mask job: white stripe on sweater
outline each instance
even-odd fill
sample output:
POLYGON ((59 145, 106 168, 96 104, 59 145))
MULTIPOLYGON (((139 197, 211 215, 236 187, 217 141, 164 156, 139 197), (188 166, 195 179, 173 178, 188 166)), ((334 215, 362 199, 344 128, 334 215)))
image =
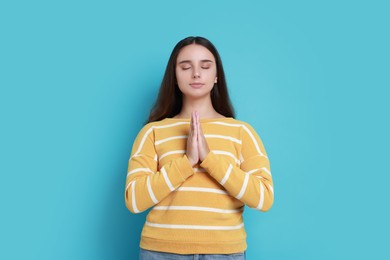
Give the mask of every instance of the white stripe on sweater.
MULTIPOLYGON (((148 156, 141 154, 135 154, 129 158, 129 161, 136 157, 143 157, 150 158, 150 156, 148 156)), ((155 154, 153 159, 156 161, 157 161, 157 154, 155 154)))
POLYGON ((267 173, 271 176, 272 176, 271 172, 265 167, 262 167, 261 170, 265 171, 267 173))
POLYGON ((206 207, 190 206, 156 206, 152 209, 155 210, 168 210, 166 211, 174 210, 178 210, 197 211, 202 211, 220 213, 233 213, 242 212, 243 210, 243 208, 237 209, 223 209, 206 207))
POLYGON ((132 204, 133 210, 135 213, 139 213, 139 211, 136 204, 135 191, 135 182, 136 184, 135 180, 134 183, 133 181, 131 186, 132 198, 132 204))
POLYGON ((239 193, 236 198, 239 199, 241 199, 245 192, 247 187, 249 178, 249 174, 245 174, 245 178, 243 184, 239 193))
POLYGON ((208 124, 215 124, 227 126, 238 127, 244 126, 241 124, 235 124, 223 122, 211 122, 208 124))
POLYGON ((161 169, 162 170, 160 170, 163 175, 164 178, 167 185, 172 192, 174 189, 174 188, 169 179, 166 171, 163 166, 161 169))
POLYGON ((127 173, 127 177, 132 174, 138 172, 149 172, 154 174, 155 172, 154 173, 151 169, 147 168, 136 168, 131 171, 127 173))
POLYGON ((253 173, 258 171, 261 170, 265 172, 271 176, 272 176, 271 172, 265 167, 261 167, 263 168, 259 168, 253 169, 246 173, 250 174, 254 174, 253 173))
POLYGON ((253 169, 246 173, 248 174, 249 174, 249 175, 254 173, 255 172, 261 170, 257 168, 258 169, 253 169))
POLYGON ((236 143, 241 144, 242 142, 242 141, 232 137, 223 135, 209 134, 204 134, 205 138, 217 138, 229 140, 236 143))
POLYGON ((125 191, 127 191, 127 189, 131 186, 129 185, 133 185, 131 184, 136 180, 134 180, 130 182, 126 185, 125 191))
POLYGON ((241 162, 231 153, 226 151, 220 150, 212 150, 213 153, 217 154, 226 155, 234 159, 237 164, 240 165, 241 162))
POLYGON ((152 128, 158 128, 156 129, 161 128, 167 128, 176 126, 186 124, 190 124, 190 122, 177 122, 175 123, 169 124, 167 125, 155 126, 152 128))
POLYGON ((274 196, 274 191, 272 185, 268 184, 268 186, 274 196))
POLYGON ((223 185, 225 184, 229 177, 231 173, 233 167, 230 163, 229 166, 225 174, 223 179, 221 180, 220 184, 223 185))
POLYGON ((206 192, 220 194, 229 194, 226 191, 217 189, 210 188, 192 187, 181 187, 176 190, 177 191, 189 191, 202 192, 206 192))
POLYGON ((155 145, 160 145, 162 143, 173 140, 178 139, 184 139, 189 137, 186 135, 182 135, 180 136, 174 136, 167 138, 157 141, 155 141, 155 145))
POLYGON ((162 155, 161 156, 159 159, 160 160, 169 155, 176 154, 183 154, 187 151, 183 150, 176 150, 172 151, 165 153, 162 155))
POLYGON ((150 180, 150 176, 148 176, 147 179, 147 186, 149 194, 153 202, 156 204, 158 203, 158 201, 155 196, 151 187, 150 180))
POLYGON ((153 223, 146 221, 145 224, 152 227, 162 228, 175 229, 189 229, 208 230, 234 230, 242 228, 244 225, 244 223, 234 226, 211 226, 191 225, 181 225, 165 224, 153 223))
POLYGON ((261 181, 260 182, 260 198, 259 205, 258 203, 257 209, 261 210, 263 206, 264 202, 264 187, 261 181))

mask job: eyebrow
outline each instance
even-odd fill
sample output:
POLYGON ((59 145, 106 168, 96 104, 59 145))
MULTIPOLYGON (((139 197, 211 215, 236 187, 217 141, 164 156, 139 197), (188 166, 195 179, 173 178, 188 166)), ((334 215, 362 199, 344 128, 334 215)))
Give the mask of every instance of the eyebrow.
MULTIPOLYGON (((184 60, 182 61, 181 61, 177 64, 190 63, 191 63, 191 60, 184 60)), ((202 62, 214 62, 212 60, 204 59, 202 60, 200 61, 202 62)))

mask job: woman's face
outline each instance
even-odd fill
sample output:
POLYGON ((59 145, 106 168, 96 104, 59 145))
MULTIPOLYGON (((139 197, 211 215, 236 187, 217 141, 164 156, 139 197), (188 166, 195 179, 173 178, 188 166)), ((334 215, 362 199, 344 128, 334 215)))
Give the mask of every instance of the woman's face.
POLYGON ((177 58, 176 65, 176 73, 177 83, 182 93, 188 98, 200 98, 209 95, 215 83, 217 83, 217 72, 215 59, 212 53, 206 48, 201 45, 194 44, 190 44, 181 49, 177 58))

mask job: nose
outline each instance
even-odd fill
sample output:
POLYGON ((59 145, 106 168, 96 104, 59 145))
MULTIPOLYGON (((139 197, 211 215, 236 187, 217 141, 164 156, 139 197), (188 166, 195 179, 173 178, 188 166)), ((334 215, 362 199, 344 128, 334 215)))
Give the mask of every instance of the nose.
POLYGON ((200 76, 199 69, 195 68, 194 68, 193 72, 193 76, 192 74, 193 78, 199 78, 200 76))

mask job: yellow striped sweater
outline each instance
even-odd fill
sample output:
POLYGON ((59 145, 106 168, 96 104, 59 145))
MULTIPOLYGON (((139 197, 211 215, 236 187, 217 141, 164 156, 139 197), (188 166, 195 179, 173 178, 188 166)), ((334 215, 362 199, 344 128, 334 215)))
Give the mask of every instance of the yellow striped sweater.
POLYGON ((140 247, 149 250, 175 253, 180 254, 225 254, 241 252, 246 250, 246 235, 242 215, 245 205, 265 212, 273 205, 273 184, 268 158, 261 139, 252 127, 247 123, 230 117, 213 119, 200 119, 201 126, 209 147, 210 152, 203 161, 192 167, 185 153, 190 123, 190 119, 181 119, 167 118, 163 120, 149 123, 143 127, 135 139, 129 161, 125 192, 125 200, 127 208, 133 213, 139 213, 152 207, 147 216, 141 237, 140 247))

